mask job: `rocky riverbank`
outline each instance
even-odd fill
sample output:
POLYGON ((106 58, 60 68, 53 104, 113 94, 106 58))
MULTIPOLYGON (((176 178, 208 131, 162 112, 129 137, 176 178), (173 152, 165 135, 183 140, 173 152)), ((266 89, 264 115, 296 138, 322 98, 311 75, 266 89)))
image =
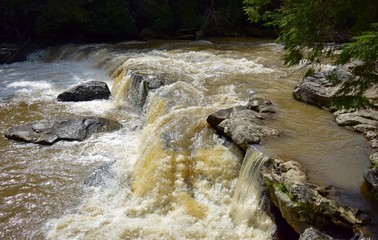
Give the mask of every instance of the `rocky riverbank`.
POLYGON ((323 108, 333 113, 336 122, 340 125, 364 135, 370 147, 375 151, 369 158, 371 162, 371 167, 364 172, 364 177, 366 184, 371 191, 376 200, 378 201, 378 86, 374 85, 364 92, 364 96, 370 101, 370 106, 363 108, 345 109, 332 103, 337 93, 343 86, 351 81, 358 81, 358 78, 353 76, 348 70, 340 67, 330 70, 321 72, 317 72, 303 78, 303 79, 295 89, 293 94, 295 99, 319 107, 323 108), (333 80, 336 77, 338 80, 336 84, 333 80))
MULTIPOLYGON (((358 228, 367 222, 362 211, 346 206, 344 206, 327 197, 329 190, 321 187, 309 182, 307 177, 303 169, 299 163, 295 161, 289 161, 285 162, 279 159, 269 158, 262 171, 262 180, 269 193, 270 205, 267 209, 278 209, 278 211, 268 210, 272 216, 276 221, 277 226, 283 225, 278 221, 286 221, 293 230, 299 234, 301 239, 332 239, 333 237, 345 239, 346 238, 350 239, 360 234, 358 228), (280 217, 275 215, 280 213, 280 217)), ((245 151, 251 144, 261 144, 273 137, 279 137, 280 131, 270 127, 270 120, 275 118, 276 106, 271 101, 253 97, 249 101, 248 105, 231 108, 218 111, 208 117, 207 121, 216 131, 219 135, 224 136, 245 151)), ((278 228, 277 232, 289 230, 281 229, 278 228)))

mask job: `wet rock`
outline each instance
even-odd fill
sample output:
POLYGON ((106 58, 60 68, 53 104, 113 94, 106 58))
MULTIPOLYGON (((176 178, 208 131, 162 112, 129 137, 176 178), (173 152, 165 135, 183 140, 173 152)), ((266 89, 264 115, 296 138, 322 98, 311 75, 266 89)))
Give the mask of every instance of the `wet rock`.
POLYGON ((369 156, 369 159, 373 167, 378 167, 378 152, 375 152, 375 153, 369 156))
POLYGON ((274 136, 279 136, 279 130, 266 126, 266 121, 263 120, 274 111, 264 111, 267 109, 264 105, 269 105, 269 109, 273 109, 267 101, 261 101, 262 104, 258 104, 252 101, 247 107, 241 106, 218 111, 208 116, 207 121, 219 134, 229 137, 235 144, 245 150, 252 144, 259 144, 263 139, 274 136), (247 108, 249 108, 255 109, 253 110, 247 108))
MULTIPOLYGON (((233 111, 238 111, 234 108, 229 108, 227 109, 223 109, 216 112, 208 116, 207 121, 214 129, 217 129, 219 124, 223 121, 230 117, 231 113, 235 112, 233 111)), ((241 108, 244 109, 246 108, 241 108)))
POLYGON ((370 144, 372 148, 378 148, 378 140, 376 139, 374 139, 370 141, 370 144))
POLYGON ((106 83, 98 81, 91 81, 89 82, 83 83, 73 87, 62 93, 58 95, 57 99, 60 101, 75 101, 73 102, 82 101, 89 101, 97 99, 107 99, 109 98, 111 94, 109 89, 106 83))
POLYGON ((25 142, 50 145, 60 140, 71 141, 82 141, 94 133, 104 131, 112 131, 120 128, 121 124, 116 121, 106 119, 98 117, 94 117, 72 116, 68 117, 64 116, 65 117, 57 117, 49 119, 33 122, 26 124, 12 127, 6 131, 5 136, 6 138, 25 142))
POLYGON ((300 236, 299 240, 332 240, 335 239, 322 232, 312 227, 308 228, 300 235, 300 236))
POLYGON ((368 131, 366 132, 365 133, 365 138, 369 140, 378 139, 378 132, 376 131, 368 131))
POLYGON ((362 216, 362 212, 356 209, 342 205, 326 197, 327 191, 314 184, 308 182, 306 176, 299 163, 294 161, 285 162, 278 159, 270 159, 268 165, 262 170, 262 177, 263 181, 269 189, 270 197, 274 205, 278 207, 283 217, 294 229, 297 233, 301 234, 308 228, 313 227, 329 235, 344 239, 351 238, 354 234, 353 229, 357 226, 363 223, 362 216))
POLYGON ((365 182, 368 187, 372 192, 372 193, 376 200, 378 200, 378 167, 376 167, 371 169, 365 170, 365 171, 363 175, 365 182))
POLYGON ((247 106, 248 109, 255 111, 259 113, 276 113, 276 111, 273 104, 270 100, 266 100, 258 98, 251 98, 248 103, 247 106))
POLYGON ((331 99, 339 89, 339 86, 335 86, 326 78, 326 74, 321 72, 317 72, 311 76, 306 76, 301 82, 295 89, 293 94, 295 99, 299 100, 312 105, 319 107, 329 108, 331 105, 331 99))
POLYGON ((350 111, 343 110, 337 111, 333 114, 336 116, 336 120, 339 125, 344 126, 354 126, 361 125, 365 126, 365 128, 374 130, 378 128, 378 111, 376 111, 372 109, 368 109, 364 110, 350 111))
POLYGON ((111 164, 107 164, 96 169, 84 180, 84 183, 86 186, 97 187, 104 185, 107 180, 109 179, 114 180, 114 177, 110 171, 111 164))

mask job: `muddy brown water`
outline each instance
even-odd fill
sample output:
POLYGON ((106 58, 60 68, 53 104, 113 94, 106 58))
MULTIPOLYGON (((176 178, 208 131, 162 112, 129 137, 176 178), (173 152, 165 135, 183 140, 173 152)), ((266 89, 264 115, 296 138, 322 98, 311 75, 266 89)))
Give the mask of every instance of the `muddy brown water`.
POLYGON ((52 146, 42 146, 0 139, 0 239, 91 239, 102 236, 151 239, 164 238, 217 238, 225 236, 235 239, 251 238, 270 239, 271 222, 261 216, 251 216, 262 224, 234 223, 229 210, 238 175, 242 155, 238 149, 226 147, 206 124, 206 116, 217 110, 246 103, 251 96, 255 95, 272 100, 278 108, 277 116, 270 124, 283 132, 279 138, 270 140, 257 147, 268 155, 287 160, 296 160, 303 165, 311 181, 321 185, 334 187, 333 197, 344 204, 366 210, 376 219, 377 208, 363 182, 362 173, 369 165, 368 156, 371 152, 362 136, 337 125, 331 114, 321 109, 292 100, 292 91, 305 71, 301 67, 286 68, 281 64, 282 47, 269 40, 255 39, 216 39, 209 41, 188 42, 176 41, 130 42, 109 45, 66 45, 35 53, 29 61, 0 66, 0 129, 4 131, 11 126, 60 114, 82 114, 106 117, 120 121, 125 127, 113 133, 98 134, 83 142, 60 142, 52 146), (79 103, 62 103, 56 101, 56 96, 67 87, 90 80, 106 81, 110 87, 124 69, 154 75, 164 80, 165 86, 151 91, 143 108, 136 107, 126 94, 130 92, 125 75, 113 90, 117 95, 113 99, 79 103), (88 187, 83 184, 85 178, 104 163, 112 166, 101 187, 88 187))

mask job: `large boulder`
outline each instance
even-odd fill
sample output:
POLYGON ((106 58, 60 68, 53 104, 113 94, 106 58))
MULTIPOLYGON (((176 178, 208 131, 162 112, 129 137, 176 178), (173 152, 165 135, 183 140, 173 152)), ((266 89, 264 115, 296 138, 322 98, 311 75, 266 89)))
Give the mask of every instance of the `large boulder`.
POLYGON ((293 94, 295 99, 299 100, 312 105, 319 107, 329 108, 331 105, 331 101, 335 94, 339 90, 339 86, 334 86, 327 78, 327 73, 317 72, 312 75, 305 77, 300 83, 294 90, 293 94))
POLYGON ((58 117, 34 122, 12 127, 5 132, 5 136, 6 138, 20 141, 33 143, 50 145, 60 140, 73 141, 82 141, 90 136, 91 134, 102 131, 112 131, 120 128, 121 124, 116 121, 110 120, 103 118, 95 117, 71 116, 58 117))
POLYGON ((269 190, 270 198, 276 207, 278 207, 283 217, 296 232, 300 234, 304 233, 306 229, 313 227, 332 236, 343 239, 350 238, 355 234, 354 229, 363 223, 362 217, 363 213, 356 209, 339 204, 335 201, 327 198, 327 191, 314 184, 308 182, 306 175, 298 162, 292 161, 285 162, 281 160, 271 158, 262 172, 262 177, 263 181, 269 190))
POLYGON ((88 81, 90 82, 83 83, 73 87, 62 93, 57 96, 58 101, 72 101, 76 102, 81 101, 89 101, 97 99, 107 99, 109 98, 111 94, 109 89, 106 83, 98 81, 88 81))
POLYGON ((207 121, 218 133, 231 139, 238 146, 245 150, 252 144, 258 144, 264 139, 273 136, 279 136, 279 130, 266 126, 264 119, 268 118, 268 116, 275 112, 270 101, 256 100, 251 100, 248 106, 241 106, 220 110, 208 116, 207 121), (260 101, 260 104, 257 103, 260 101))

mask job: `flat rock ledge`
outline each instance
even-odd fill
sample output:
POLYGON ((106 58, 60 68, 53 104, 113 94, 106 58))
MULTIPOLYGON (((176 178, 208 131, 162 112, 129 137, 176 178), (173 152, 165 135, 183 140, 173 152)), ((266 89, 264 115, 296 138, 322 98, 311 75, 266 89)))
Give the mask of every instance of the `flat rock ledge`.
POLYGON ((373 194, 373 195, 378 202, 378 190, 377 177, 372 177, 374 172, 378 172, 378 114, 378 86, 374 85, 365 92, 364 96, 368 98, 372 102, 374 107, 367 109, 342 109, 338 110, 331 106, 332 99, 345 81, 353 81, 353 76, 346 70, 342 68, 337 68, 332 70, 323 72, 317 72, 310 76, 305 77, 295 89, 293 93, 295 99, 328 110, 334 114, 336 122, 340 125, 353 130, 364 135, 370 146, 376 152, 369 157, 372 164, 371 169, 365 170, 364 177, 366 184, 373 194), (338 85, 332 84, 331 78, 336 76, 340 82, 338 85))
POLYGON ((82 101, 89 101, 99 99, 106 99, 110 98, 111 94, 111 93, 106 83, 98 81, 90 81, 78 85, 71 88, 62 93, 57 96, 58 101, 71 101, 75 102, 82 101))
POLYGON ((61 117, 57 117, 29 123, 22 125, 12 127, 7 130, 4 135, 6 138, 19 141, 39 144, 50 145, 62 140, 67 141, 83 141, 94 133, 105 131, 113 131, 118 129, 122 126, 119 122, 99 117, 83 116, 65 116, 61 117))
POLYGON ((314 184, 308 182, 305 173, 299 163, 294 161, 289 161, 285 162, 278 159, 270 158, 267 165, 263 169, 261 173, 263 182, 268 189, 271 201, 277 207, 288 224, 299 234, 301 234, 301 239, 314 239, 310 236, 324 236, 327 240, 328 234, 333 237, 343 239, 350 239, 358 233, 357 228, 365 223, 364 219, 364 213, 359 210, 339 204, 332 200, 327 198, 327 191, 314 184))
POLYGON ((251 98, 247 106, 241 106, 220 110, 208 116, 207 121, 219 134, 227 137, 233 141, 237 145, 245 151, 250 144, 259 144, 264 139, 271 137, 277 137, 281 133, 276 129, 266 126, 267 119, 272 118, 276 111, 271 101, 257 98, 251 98))

